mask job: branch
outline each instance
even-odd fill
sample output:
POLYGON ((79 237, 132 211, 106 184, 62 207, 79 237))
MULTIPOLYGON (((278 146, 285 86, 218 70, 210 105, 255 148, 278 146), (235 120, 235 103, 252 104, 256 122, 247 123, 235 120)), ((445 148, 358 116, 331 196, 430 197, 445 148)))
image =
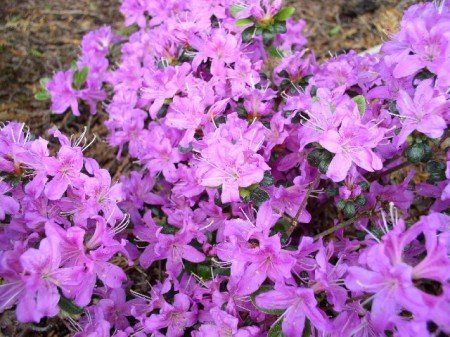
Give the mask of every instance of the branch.
POLYGON ((411 162, 405 161, 391 168, 374 175, 368 179, 370 182, 374 181, 383 176, 394 172, 406 167, 412 164, 411 162))
POLYGON ((317 240, 323 237, 331 234, 350 225, 359 220, 367 216, 372 216, 374 212, 373 210, 368 210, 358 214, 358 215, 352 218, 340 223, 335 226, 324 231, 314 236, 314 240, 317 240))
POLYGON ((291 237, 290 236, 298 225, 298 220, 300 216, 305 208, 307 203, 307 201, 314 187, 320 180, 320 173, 319 173, 310 184, 307 191, 305 196, 300 205, 295 215, 291 220, 291 226, 286 230, 287 237, 291 237))

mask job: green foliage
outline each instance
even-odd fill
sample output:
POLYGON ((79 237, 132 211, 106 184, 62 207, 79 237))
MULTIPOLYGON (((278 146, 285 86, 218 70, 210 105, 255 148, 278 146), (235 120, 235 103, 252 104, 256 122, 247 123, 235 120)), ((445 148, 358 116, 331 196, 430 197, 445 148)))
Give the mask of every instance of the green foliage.
POLYGON ((86 82, 89 71, 89 69, 88 67, 84 67, 80 70, 78 70, 74 73, 73 80, 73 84, 72 82, 73 88, 78 90, 82 88, 82 87, 85 83, 86 82))

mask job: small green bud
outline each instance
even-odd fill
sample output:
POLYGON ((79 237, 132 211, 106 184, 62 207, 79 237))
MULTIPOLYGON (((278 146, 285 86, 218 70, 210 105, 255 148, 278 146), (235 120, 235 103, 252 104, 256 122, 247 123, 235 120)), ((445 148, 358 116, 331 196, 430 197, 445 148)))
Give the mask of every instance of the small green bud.
POLYGON ((426 165, 425 167, 430 176, 429 177, 428 182, 433 184, 434 183, 445 180, 446 178, 445 172, 446 170, 446 165, 443 163, 436 161, 429 161, 426 165))
POLYGON ((336 207, 340 210, 344 209, 344 208, 346 205, 346 201, 344 200, 340 200, 336 205, 336 207))
POLYGON ((344 216, 348 218, 352 218, 356 214, 356 210, 355 206, 353 202, 347 202, 343 210, 344 216))
POLYGON ((308 154, 307 159, 309 164, 314 167, 318 167, 321 161, 321 154, 319 149, 314 149, 313 151, 308 154))
POLYGON ((270 199, 270 197, 268 193, 266 191, 259 188, 256 188, 250 192, 250 198, 254 203, 255 205, 259 207, 261 204, 270 199))
POLYGON ((422 142, 420 143, 416 143, 412 145, 407 149, 406 153, 408 161, 412 163, 427 162, 431 157, 431 149, 428 144, 422 142))
POLYGON ((244 202, 248 202, 248 201, 250 197, 250 191, 249 189, 241 188, 240 187, 239 192, 240 196, 244 202))
POLYGON ((367 201, 365 197, 363 196, 365 195, 359 195, 356 199, 356 203, 360 206, 365 206, 367 201))
POLYGON ((336 188, 328 188, 326 191, 327 196, 329 197, 333 197, 338 195, 339 193, 338 189, 336 188))
POLYGON ((319 165, 319 170, 322 174, 326 174, 327 171, 330 163, 332 161, 330 160, 331 161, 326 160, 322 160, 319 165))
POLYGON ((363 191, 368 191, 370 187, 369 183, 365 181, 363 181, 359 183, 360 186, 363 191))

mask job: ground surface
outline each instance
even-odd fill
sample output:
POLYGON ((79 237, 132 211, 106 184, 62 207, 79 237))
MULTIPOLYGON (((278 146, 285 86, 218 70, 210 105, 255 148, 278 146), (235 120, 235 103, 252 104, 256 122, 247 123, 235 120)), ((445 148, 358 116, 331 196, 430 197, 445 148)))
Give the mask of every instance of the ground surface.
MULTIPOLYGON (((11 120, 18 120, 28 124, 32 133, 41 135, 54 124, 68 134, 77 133, 87 124, 102 140, 107 135, 101 123, 106 118, 102 112, 92 118, 84 117, 76 120, 69 116, 61 116, 51 115, 47 104, 34 100, 34 94, 39 88, 39 78, 50 76, 56 71, 68 68, 71 62, 76 59, 82 37, 86 32, 105 24, 110 25, 119 30, 122 19, 118 9, 120 0, 0 0, 0 122, 11 120)), ((285 0, 291 5, 297 7, 296 16, 307 20, 307 32, 310 49, 314 50, 320 59, 328 58, 330 54, 340 53, 352 49, 362 51, 382 43, 391 33, 395 32, 403 9, 417 0, 285 0)), ((59 319, 41 323, 41 328, 30 327, 23 329, 12 323, 14 316, 9 312, 0 315, 0 336, 65 336, 66 330, 59 319)), ((115 154, 106 150, 106 143, 98 140, 88 154, 94 157, 105 167, 117 176, 125 167, 115 160, 115 154)))

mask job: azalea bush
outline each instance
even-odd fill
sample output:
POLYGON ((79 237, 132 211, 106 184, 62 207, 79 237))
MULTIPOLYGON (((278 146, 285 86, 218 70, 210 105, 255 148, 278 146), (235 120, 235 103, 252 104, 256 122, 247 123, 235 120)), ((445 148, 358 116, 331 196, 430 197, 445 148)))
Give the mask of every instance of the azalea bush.
POLYGON ((119 161, 132 161, 131 169, 117 180, 84 153, 96 140, 87 130, 80 135, 65 135, 55 128, 37 138, 25 125, 11 121, 0 128, 0 312, 13 309, 19 323, 42 323, 58 315, 77 337, 135 336, 202 337, 225 336, 253 337, 264 336, 442 336, 450 334, 450 164, 448 124, 450 120, 450 3, 412 5, 404 14, 399 31, 374 55, 349 52, 318 63, 303 34, 304 22, 292 20, 293 9, 276 0, 215 1, 203 0, 124 0, 120 9, 125 18, 125 29, 116 33, 106 26, 87 34, 82 41, 80 57, 71 68, 41 81, 42 90, 35 95, 38 100, 51 100, 51 112, 79 116, 106 111, 107 142, 119 161))

